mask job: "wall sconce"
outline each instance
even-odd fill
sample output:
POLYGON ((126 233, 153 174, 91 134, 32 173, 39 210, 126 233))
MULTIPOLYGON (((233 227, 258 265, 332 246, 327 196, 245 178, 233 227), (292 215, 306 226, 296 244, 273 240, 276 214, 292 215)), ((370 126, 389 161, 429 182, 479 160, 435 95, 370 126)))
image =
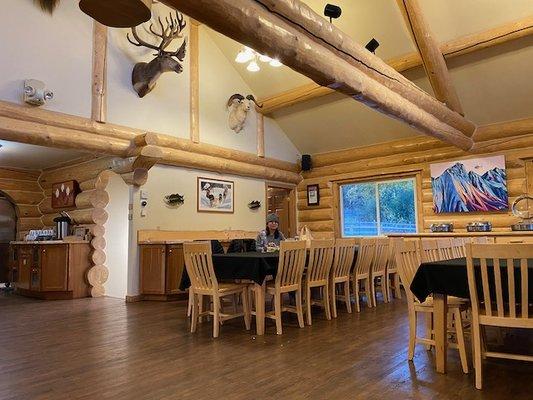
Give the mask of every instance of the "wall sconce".
POLYGON ((324 9, 324 15, 330 19, 330 23, 332 23, 332 19, 336 19, 340 17, 342 13, 342 9, 338 6, 333 4, 326 4, 325 8, 324 9))
POLYGON ((26 103, 38 106, 45 105, 46 101, 51 100, 54 96, 53 92, 49 90, 45 89, 45 84, 39 80, 31 79, 27 79, 24 83, 24 96, 23 98, 26 103))

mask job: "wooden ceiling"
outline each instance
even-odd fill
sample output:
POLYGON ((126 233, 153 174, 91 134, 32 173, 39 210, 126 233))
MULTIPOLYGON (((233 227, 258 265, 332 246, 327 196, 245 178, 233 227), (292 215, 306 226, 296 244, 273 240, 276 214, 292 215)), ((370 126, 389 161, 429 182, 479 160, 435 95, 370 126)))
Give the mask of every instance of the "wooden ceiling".
MULTIPOLYGON (((452 54, 448 56, 449 83, 455 92, 466 118, 477 124, 484 124, 532 116, 533 102, 529 94, 533 89, 533 80, 529 78, 533 57, 533 13, 533 2, 518 0, 504 2, 497 0, 485 0, 481 8, 478 1, 442 0, 419 0, 422 15, 444 53, 462 53, 473 50, 470 54, 462 55, 452 54), (510 41, 493 46, 495 42, 506 41, 510 41)), ((272 115, 301 152, 312 153, 371 144, 419 134, 414 129, 366 108, 360 104, 337 94, 331 94, 309 101, 299 102, 301 98, 322 91, 308 79, 286 67, 275 69, 266 65, 259 73, 253 74, 233 60, 241 45, 216 32, 210 32, 213 39, 258 97, 280 99, 278 95, 289 90, 298 92, 291 99, 299 104, 277 109, 272 115)), ((420 64, 415 45, 396 1, 336 1, 343 9, 343 16, 333 23, 363 45, 374 36, 381 44, 376 53, 381 59, 395 61, 394 67, 420 64)), ((402 73, 430 94, 435 95, 421 66, 402 73)), ((318 13, 322 13, 323 1, 308 0, 304 2, 318 13)))

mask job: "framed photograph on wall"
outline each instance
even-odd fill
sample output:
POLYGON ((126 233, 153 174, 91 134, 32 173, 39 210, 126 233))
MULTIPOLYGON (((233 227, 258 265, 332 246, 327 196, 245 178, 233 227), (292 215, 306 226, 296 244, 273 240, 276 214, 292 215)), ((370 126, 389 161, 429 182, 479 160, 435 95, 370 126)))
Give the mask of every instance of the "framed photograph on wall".
POLYGON ((311 185, 307 185, 307 204, 308 206, 315 205, 319 205, 320 198, 319 193, 319 186, 318 184, 315 184, 311 185))
POLYGON ((198 177, 197 184, 197 208, 198 212, 209 212, 232 213, 234 212, 234 182, 232 181, 214 179, 210 178, 198 177))

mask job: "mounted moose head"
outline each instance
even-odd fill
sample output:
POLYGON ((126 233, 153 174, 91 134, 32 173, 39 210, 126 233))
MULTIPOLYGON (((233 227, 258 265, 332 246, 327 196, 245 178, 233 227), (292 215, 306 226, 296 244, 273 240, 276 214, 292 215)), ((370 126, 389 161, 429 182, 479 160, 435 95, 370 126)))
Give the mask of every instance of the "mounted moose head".
POLYGON ((244 126, 247 115, 251 108, 253 102, 257 107, 262 108, 262 105, 258 104, 253 95, 249 95, 245 97, 240 94, 234 94, 228 99, 227 106, 230 110, 228 120, 229 127, 236 133, 241 132, 244 126))
POLYGON ((156 51, 154 59, 148 63, 144 62, 137 63, 134 67, 132 74, 132 82, 134 89, 138 94, 142 98, 154 88, 157 80, 162 73, 173 71, 179 74, 184 70, 180 62, 183 62, 186 52, 186 37, 178 50, 172 52, 164 50, 176 39, 182 37, 181 32, 185 28, 186 23, 182 14, 176 11, 175 19, 172 13, 165 19, 166 23, 166 28, 159 16, 158 20, 161 28, 161 34, 154 29, 153 24, 150 24, 149 30, 154 36, 158 37, 162 40, 158 46, 153 45, 142 40, 139 36, 135 27, 131 28, 131 32, 136 42, 131 39, 128 32, 127 37, 129 42, 138 47, 146 47, 156 51))

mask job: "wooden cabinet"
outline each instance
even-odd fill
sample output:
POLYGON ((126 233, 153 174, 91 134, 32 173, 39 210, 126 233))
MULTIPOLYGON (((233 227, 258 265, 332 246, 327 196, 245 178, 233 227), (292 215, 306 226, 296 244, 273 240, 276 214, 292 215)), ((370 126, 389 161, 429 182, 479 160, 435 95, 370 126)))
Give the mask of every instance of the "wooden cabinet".
POLYGON ((184 263, 183 248, 181 244, 168 245, 162 244, 155 244, 153 245, 140 245, 140 288, 143 299, 152 300, 165 300, 174 299, 183 295, 179 288, 184 268, 184 263))
POLYGON ((88 243, 29 244, 23 244, 19 243, 12 246, 12 272, 11 276, 12 282, 19 294, 47 299, 67 299, 85 297, 90 295, 89 286, 86 280, 86 274, 91 265, 90 258, 90 248, 88 243))

